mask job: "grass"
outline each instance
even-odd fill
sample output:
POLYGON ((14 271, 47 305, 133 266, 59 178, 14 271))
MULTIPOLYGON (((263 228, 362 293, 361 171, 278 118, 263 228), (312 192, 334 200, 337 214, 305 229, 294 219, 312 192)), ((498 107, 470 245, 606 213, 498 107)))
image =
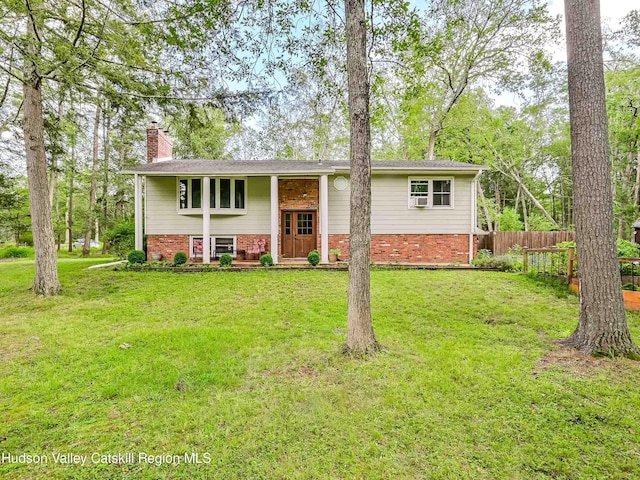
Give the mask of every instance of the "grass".
MULTIPOLYGON (((0 453, 47 455, 48 464, 0 463, 1 478, 144 478, 243 478, 390 478, 579 479, 640 477, 640 366, 625 359, 587 359, 558 349, 551 340, 569 335, 577 323, 578 299, 563 290, 517 274, 464 271, 373 271, 372 304, 376 334, 388 351, 368 360, 345 360, 339 353, 345 338, 347 274, 329 271, 265 271, 182 274, 85 269, 99 260, 68 258, 59 261, 64 294, 52 299, 35 298, 28 290, 33 274, 33 260, 0 263, 0 453), (70 453, 81 455, 134 453, 135 462, 76 465, 54 464, 52 453, 70 453), (181 455, 180 464, 138 462, 140 451, 155 455, 181 455), (184 463, 184 453, 200 453, 201 464, 184 463)), ((634 339, 640 339, 640 315, 628 315, 634 339)))

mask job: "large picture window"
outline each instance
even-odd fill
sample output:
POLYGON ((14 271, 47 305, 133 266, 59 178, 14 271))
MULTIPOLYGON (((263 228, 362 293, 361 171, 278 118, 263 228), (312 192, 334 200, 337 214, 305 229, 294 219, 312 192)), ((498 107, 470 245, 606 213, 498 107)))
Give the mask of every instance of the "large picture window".
MULTIPOLYGON (((223 178, 211 177, 210 182, 209 206, 215 214, 224 212, 233 213, 244 213, 246 206, 246 193, 247 181, 243 178, 223 178)), ((193 210, 201 210, 203 202, 208 200, 203 198, 203 178, 180 178, 178 181, 178 209, 187 213, 193 210)))
POLYGON ((447 178, 448 179, 438 178, 414 177, 409 179, 409 208, 447 207, 449 208, 453 207, 453 179, 447 178))
MULTIPOLYGON (((211 236, 210 239, 210 258, 217 258, 226 253, 231 254, 235 259, 236 255, 236 237, 234 236, 223 237, 211 236)), ((203 237, 193 236, 195 237, 191 237, 190 248, 190 258, 202 258, 203 254, 203 237)))

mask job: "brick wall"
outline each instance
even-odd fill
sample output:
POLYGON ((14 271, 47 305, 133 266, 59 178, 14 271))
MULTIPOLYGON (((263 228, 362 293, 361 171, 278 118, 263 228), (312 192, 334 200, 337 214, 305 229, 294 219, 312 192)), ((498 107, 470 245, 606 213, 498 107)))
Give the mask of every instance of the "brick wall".
MULTIPOLYGON (((444 234, 440 235, 430 234, 419 235, 411 234, 381 234, 372 236, 371 249, 371 258, 373 262, 384 263, 404 262, 409 263, 454 263, 459 262, 465 264, 469 263, 469 236, 465 234, 444 234)), ((339 248, 341 252, 340 258, 348 261, 349 235, 329 235, 329 249, 339 248)), ((477 236, 474 236, 473 249, 474 258, 477 253, 477 236)))
MULTIPOLYGON (((185 252, 189 257, 190 253, 190 235, 147 235, 147 244, 148 260, 152 259, 152 254, 157 253, 161 253, 163 257, 162 260, 172 262, 175 254, 180 251, 185 252)), ((269 235, 264 235, 256 234, 254 235, 236 235, 236 249, 248 251, 252 249, 253 243, 256 239, 266 239, 265 251, 270 254, 270 239, 269 235)), ((189 262, 196 262, 198 263, 202 261, 201 257, 196 258, 189 258, 189 262)), ((197 237, 202 235, 192 235, 197 237)))
POLYGON ((162 253, 162 260, 170 262, 173 260, 175 253, 182 251, 189 255, 189 235, 147 235, 147 259, 150 260, 153 253, 162 253))
POLYGON ((164 131, 158 128, 154 125, 147 130, 147 162, 152 163, 154 159, 161 158, 172 157, 172 142, 164 131))

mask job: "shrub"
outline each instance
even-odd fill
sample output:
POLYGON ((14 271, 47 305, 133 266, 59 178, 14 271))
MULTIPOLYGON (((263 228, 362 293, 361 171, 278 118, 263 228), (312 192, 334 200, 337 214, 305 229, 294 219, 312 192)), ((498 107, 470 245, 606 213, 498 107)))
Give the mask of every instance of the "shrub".
POLYGON ((309 253, 307 257, 307 258, 310 264, 315 267, 319 264, 320 260, 320 255, 318 251, 314 250, 310 252, 309 253))
POLYGON ((104 240, 108 243, 110 252, 123 259, 127 254, 129 252, 135 248, 135 227, 133 223, 126 222, 128 223, 121 223, 113 229, 109 230, 104 233, 104 240))
POLYGON ((177 266, 178 265, 182 265, 186 263, 187 261, 187 256, 185 252, 177 252, 174 257, 173 264, 177 266))
POLYGON ((631 242, 626 240, 621 239, 617 239, 616 246, 617 244, 617 254, 619 258, 636 258, 640 256, 640 245, 631 242))
POLYGON ((24 258, 28 257, 32 249, 25 247, 19 247, 10 245, 0 250, 0 258, 24 258))
POLYGON ((622 286, 623 291, 624 290, 633 291, 638 291, 638 287, 631 283, 627 283, 622 286))
POLYGON ((225 267, 231 266, 232 264, 233 259, 231 255, 227 253, 224 254, 220 256, 220 266, 225 267))
POLYGON ((145 263, 146 259, 146 253, 142 250, 133 250, 131 251, 130 251, 127 258, 128 258, 128 262, 131 264, 141 264, 145 263))
POLYGON ((341 253, 341 250, 339 249, 330 249, 329 252, 330 254, 335 255, 337 256, 335 257, 340 257, 341 253))
POLYGON ((29 231, 21 234, 19 237, 20 244, 21 244, 29 246, 33 246, 33 235, 31 231, 29 231))
POLYGON ((490 251, 482 249, 478 251, 477 257, 472 260, 472 265, 482 268, 486 268, 497 269, 503 271, 514 271, 514 265, 513 261, 509 258, 505 257, 494 257, 490 251))
POLYGON ((520 231, 524 229, 524 225, 519 216, 513 208, 507 207, 503 209, 503 210, 498 219, 499 231, 520 231))
POLYGON ((265 254, 260 257, 260 262, 263 267, 273 266, 274 263, 271 254, 265 254))

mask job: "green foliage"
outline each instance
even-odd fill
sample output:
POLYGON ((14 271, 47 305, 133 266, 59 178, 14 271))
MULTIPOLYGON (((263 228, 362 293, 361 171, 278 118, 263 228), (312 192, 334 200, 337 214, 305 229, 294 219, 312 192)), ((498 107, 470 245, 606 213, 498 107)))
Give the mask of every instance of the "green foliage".
POLYGON ((33 254, 33 248, 15 246, 14 244, 9 244, 0 249, 0 258, 26 258, 33 254))
POLYGON ((496 257, 488 250, 483 249, 478 251, 477 256, 472 261, 472 265, 481 268, 496 269, 502 271, 511 271, 515 268, 513 262, 510 258, 502 257, 496 257))
POLYGON ((334 249, 330 249, 329 252, 331 254, 336 255, 336 257, 340 257, 341 253, 341 250, 338 248, 334 249))
POLYGON ((114 229, 104 232, 104 241, 108 243, 110 253, 111 253, 121 258, 125 257, 128 252, 135 248, 135 227, 133 223, 129 222, 118 224, 114 229))
POLYGON ((320 261, 320 255, 318 251, 317 250, 313 250, 308 254, 307 258, 308 262, 314 267, 318 265, 320 261))
POLYGON ((231 266, 233 261, 233 257, 230 254, 226 253, 220 256, 220 266, 222 267, 226 267, 231 266))
POLYGON ((498 221, 498 227, 500 231, 521 231, 524 229, 524 225, 519 216, 516 212, 514 208, 506 207, 499 216, 498 221))
POLYGON ((558 230, 557 224, 556 226, 543 215, 538 213, 534 213, 528 216, 528 226, 530 231, 553 231, 558 230))
POLYGON ((184 252, 177 252, 174 257, 173 262, 174 265, 179 266, 177 265, 182 265, 186 263, 188 258, 186 253, 184 252))
POLYGON ((174 154, 179 157, 217 159, 222 159, 224 155, 225 141, 230 135, 230 131, 226 126, 223 112, 217 108, 199 105, 187 104, 183 110, 176 111, 171 117, 169 122, 174 140, 174 154))
POLYGON ((639 291, 640 289, 640 288, 632 283, 626 283, 622 286, 622 290, 633 291, 639 291))
POLYGON ((269 266, 273 266, 274 263, 271 254, 265 254, 260 257, 260 264, 263 266, 267 267, 269 266))
POLYGON ((620 258, 636 258, 640 257, 640 245, 631 242, 626 240, 621 239, 617 239, 616 243, 617 249, 617 256, 620 258))
POLYGON ((128 253, 128 262, 131 264, 142 264, 146 262, 146 253, 142 250, 132 250, 132 251, 128 253))

